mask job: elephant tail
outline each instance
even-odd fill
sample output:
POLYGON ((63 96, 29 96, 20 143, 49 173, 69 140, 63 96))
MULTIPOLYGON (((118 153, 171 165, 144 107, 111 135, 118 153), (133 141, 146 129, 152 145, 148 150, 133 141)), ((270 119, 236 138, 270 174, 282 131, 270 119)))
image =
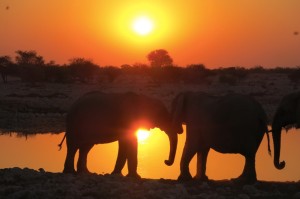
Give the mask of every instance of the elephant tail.
POLYGON ((270 143, 269 132, 271 131, 268 131, 266 132, 268 144, 268 153, 271 157, 271 152, 270 143))
POLYGON ((62 145, 66 137, 66 132, 61 142, 60 143, 59 145, 58 143, 59 151, 62 149, 62 145))

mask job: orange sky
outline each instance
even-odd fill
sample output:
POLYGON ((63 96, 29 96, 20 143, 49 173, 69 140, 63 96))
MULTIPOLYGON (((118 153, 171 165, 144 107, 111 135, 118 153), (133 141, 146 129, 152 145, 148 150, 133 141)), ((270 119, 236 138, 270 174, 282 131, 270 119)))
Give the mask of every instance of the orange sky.
POLYGON ((75 0, 53 1, 29 0, 23 1, 13 0, 0 0, 0 55, 7 55, 14 56, 15 50, 35 50, 48 61, 53 60, 61 64, 67 62, 70 58, 77 57, 91 58, 96 63, 102 66, 109 65, 119 66, 123 64, 147 63, 146 55, 152 50, 162 48, 168 51, 177 65, 184 66, 190 64, 202 63, 211 68, 216 67, 239 66, 250 67, 260 65, 267 67, 286 66, 300 66, 300 0, 270 0, 258 1, 228 0, 224 1, 214 0, 207 1, 201 0, 167 0, 163 1, 155 0, 150 1, 136 0, 127 1, 113 0, 108 1, 102 0, 93 0, 83 1, 75 0), (145 15, 152 19, 155 27, 152 33, 147 36, 137 36, 130 28, 132 20, 141 15, 145 15))

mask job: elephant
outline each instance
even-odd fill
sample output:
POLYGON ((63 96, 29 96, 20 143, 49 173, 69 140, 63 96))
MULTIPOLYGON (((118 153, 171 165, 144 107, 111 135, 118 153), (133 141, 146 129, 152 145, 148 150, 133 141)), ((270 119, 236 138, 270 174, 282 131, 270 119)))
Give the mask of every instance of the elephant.
POLYGON ((74 166, 74 157, 77 150, 79 150, 79 156, 77 164, 77 173, 89 173, 87 166, 87 156, 91 148, 96 144, 108 143, 118 141, 118 154, 115 167, 111 174, 122 175, 121 172, 127 160, 128 170, 128 176, 136 178, 141 178, 137 172, 137 149, 138 145, 135 131, 141 127, 148 129, 158 127, 168 135, 170 143, 170 148, 169 159, 165 160, 165 164, 169 166, 173 164, 177 146, 178 136, 177 134, 183 131, 182 127, 179 123, 177 126, 172 123, 172 119, 170 113, 162 102, 156 99, 143 95, 131 92, 123 93, 106 93, 98 91, 94 91, 84 95, 74 102, 67 114, 66 119, 66 133, 60 145, 61 146, 66 137, 67 151, 63 173, 76 173, 74 166))
POLYGON ((298 128, 300 127, 300 92, 295 92, 286 95, 283 97, 275 112, 272 123, 272 131, 274 147, 274 165, 277 169, 282 170, 285 166, 285 161, 280 161, 281 137, 281 132, 282 128, 286 128, 287 130, 293 127, 298 128))
MULTIPOLYGON (((186 139, 180 163, 180 174, 178 178, 179 181, 186 181, 192 179, 189 169, 189 164, 194 155, 197 154, 197 170, 195 180, 205 181, 209 179, 206 174, 206 166, 207 158, 210 148, 222 153, 237 153, 243 155, 246 159, 244 168, 242 174, 233 181, 240 183, 252 183, 257 181, 255 166, 255 156, 261 142, 265 133, 268 135, 267 116, 261 105, 255 100, 249 96, 238 94, 229 94, 222 96, 214 96, 210 94, 202 92, 181 92, 172 100, 172 108, 171 112, 174 124, 177 123, 186 124, 186 139)), ((269 136, 268 138, 268 149, 270 154, 269 136)))

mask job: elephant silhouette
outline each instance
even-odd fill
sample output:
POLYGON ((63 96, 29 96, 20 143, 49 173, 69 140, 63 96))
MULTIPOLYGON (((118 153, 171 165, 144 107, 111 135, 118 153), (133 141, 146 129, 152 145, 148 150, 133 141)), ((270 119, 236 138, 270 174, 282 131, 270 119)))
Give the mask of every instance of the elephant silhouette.
MULTIPOLYGON (((206 173, 206 166, 207 158, 210 148, 222 153, 238 153, 244 156, 246 160, 243 172, 235 181, 242 183, 252 183, 257 180, 255 166, 255 156, 264 135, 268 132, 267 123, 267 117, 261 105, 255 100, 248 96, 237 94, 229 94, 225 96, 213 96, 209 94, 201 92, 183 92, 176 96, 172 103, 172 114, 174 123, 178 123, 186 124, 186 140, 180 164, 180 173, 178 180, 182 181, 191 180, 192 177, 189 171, 189 164, 194 155, 197 154, 197 170, 195 178, 198 180, 208 180, 206 173)), ((270 153, 269 138, 268 138, 268 148, 270 153)))
MULTIPOLYGON (((173 164, 177 146, 178 134, 183 132, 181 124, 176 125, 172 124, 172 120, 171 115, 161 101, 142 95, 130 92, 126 93, 106 93, 95 91, 86 94, 79 98, 71 107, 66 118, 66 131, 65 135, 67 147, 67 153, 63 173, 75 173, 74 164, 74 157, 77 150, 79 150, 79 156, 77 164, 77 172, 82 173, 89 173, 87 166, 87 156, 90 150, 95 144, 108 143, 118 141, 119 149, 115 167, 112 174, 122 175, 121 172, 127 160, 128 170, 128 176, 137 178, 141 178, 137 172, 137 138, 135 134, 137 129, 141 127, 148 128, 152 128, 157 127, 166 132, 170 141, 170 150, 169 159, 164 161, 168 166, 173 164)), ((64 138, 61 143, 63 143, 64 138)))
POLYGON ((274 147, 274 164, 277 169, 283 169, 285 166, 285 161, 280 162, 281 138, 281 132, 282 128, 286 128, 287 130, 292 127, 300 128, 300 92, 295 92, 286 95, 283 97, 275 112, 272 123, 272 131, 274 147))

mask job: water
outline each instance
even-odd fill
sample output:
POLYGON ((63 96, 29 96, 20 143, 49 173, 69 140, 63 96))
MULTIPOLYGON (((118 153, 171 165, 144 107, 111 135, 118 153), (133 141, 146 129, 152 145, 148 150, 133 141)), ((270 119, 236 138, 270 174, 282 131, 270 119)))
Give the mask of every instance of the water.
MULTIPOLYGON (((39 134, 28 138, 22 137, 18 137, 14 134, 10 135, 0 135, 0 168, 20 167, 22 168, 26 167, 36 169, 43 168, 47 171, 54 172, 62 172, 66 153, 66 147, 65 142, 61 151, 58 151, 58 146, 64 134, 53 135, 49 134, 39 134)), ((158 130, 153 130, 147 140, 139 143, 139 151, 138 160, 139 158, 138 173, 144 178, 160 179, 158 178, 175 179, 179 176, 179 165, 185 138, 185 133, 179 135, 179 139, 176 158, 173 166, 169 167, 164 164, 164 160, 168 158, 169 148, 169 144, 168 137, 162 132, 158 130)), ((273 157, 268 156, 267 147, 267 140, 265 135, 256 157, 256 164, 257 176, 259 180, 272 181, 300 181, 300 132, 293 129, 286 134, 283 130, 282 137, 282 141, 281 160, 286 160, 286 167, 282 170, 277 170, 273 165, 273 157)), ((243 156, 236 154, 221 154, 211 150, 209 154, 207 166, 207 174, 209 178, 217 180, 234 178, 241 174, 244 164, 244 160, 243 156)), ((95 145, 90 152, 88 158, 88 167, 90 171, 100 174, 109 173, 113 170, 117 155, 118 144, 115 142, 110 144, 95 145)), ((190 171, 194 176, 196 168, 195 157, 190 164, 190 171)), ((123 170, 123 174, 127 174, 127 164, 123 170)), ((271 140, 271 148, 273 154, 273 146, 271 140)))

